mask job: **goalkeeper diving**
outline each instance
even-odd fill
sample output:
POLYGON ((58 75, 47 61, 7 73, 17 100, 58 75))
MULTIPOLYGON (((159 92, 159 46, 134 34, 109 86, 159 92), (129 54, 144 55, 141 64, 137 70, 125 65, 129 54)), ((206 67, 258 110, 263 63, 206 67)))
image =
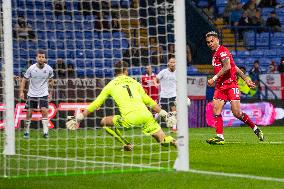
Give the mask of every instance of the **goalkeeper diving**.
POLYGON ((83 112, 78 114, 66 123, 66 128, 73 130, 77 128, 77 125, 91 113, 100 108, 100 107, 108 97, 112 97, 120 111, 120 115, 116 115, 103 117, 100 123, 103 128, 111 135, 122 144, 125 151, 129 151, 133 150, 133 145, 124 138, 118 128, 129 128, 137 126, 141 126, 144 134, 149 135, 155 138, 157 142, 164 146, 171 145, 177 147, 177 142, 173 137, 167 136, 161 128, 158 122, 154 118, 152 114, 148 109, 147 106, 156 112, 161 117, 165 118, 169 128, 176 124, 176 118, 165 111, 150 97, 146 94, 140 83, 128 76, 128 63, 124 61, 119 61, 114 66, 115 78, 108 83, 103 89, 99 95, 83 112))

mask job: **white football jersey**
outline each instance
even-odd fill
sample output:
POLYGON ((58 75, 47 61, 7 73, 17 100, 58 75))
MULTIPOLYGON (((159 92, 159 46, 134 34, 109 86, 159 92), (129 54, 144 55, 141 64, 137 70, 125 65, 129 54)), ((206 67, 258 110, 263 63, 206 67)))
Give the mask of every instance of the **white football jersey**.
POLYGON ((54 76, 53 74, 53 70, 49 65, 45 64, 43 68, 41 69, 36 65, 38 64, 34 64, 29 67, 24 75, 25 78, 29 80, 29 85, 28 94, 26 94, 30 97, 40 97, 47 96, 49 95, 48 88, 48 80, 54 76))
POLYGON ((169 98, 176 97, 176 71, 172 72, 167 68, 162 70, 158 73, 157 78, 159 79, 160 83, 160 98, 169 98))

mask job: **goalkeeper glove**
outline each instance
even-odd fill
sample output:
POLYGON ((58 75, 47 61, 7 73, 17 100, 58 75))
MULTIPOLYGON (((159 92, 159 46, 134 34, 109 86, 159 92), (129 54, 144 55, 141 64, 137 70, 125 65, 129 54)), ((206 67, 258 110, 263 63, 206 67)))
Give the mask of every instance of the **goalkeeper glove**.
POLYGON ((161 110, 158 114, 159 116, 165 118, 167 115, 168 114, 165 110, 161 109, 161 110))
POLYGON ((171 128, 177 124, 176 113, 177 112, 169 112, 166 117, 166 123, 167 127, 171 128))
POLYGON ((67 116, 66 128, 70 130, 74 130, 78 128, 78 124, 84 119, 84 115, 81 113, 80 113, 75 116, 67 116))

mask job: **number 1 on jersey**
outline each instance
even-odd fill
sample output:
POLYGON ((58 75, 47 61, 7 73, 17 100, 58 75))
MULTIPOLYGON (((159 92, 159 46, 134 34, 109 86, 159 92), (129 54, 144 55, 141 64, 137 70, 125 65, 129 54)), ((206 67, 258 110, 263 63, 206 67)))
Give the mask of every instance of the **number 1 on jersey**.
POLYGON ((130 98, 134 98, 133 97, 132 93, 129 87, 129 85, 124 85, 123 88, 126 88, 130 98))

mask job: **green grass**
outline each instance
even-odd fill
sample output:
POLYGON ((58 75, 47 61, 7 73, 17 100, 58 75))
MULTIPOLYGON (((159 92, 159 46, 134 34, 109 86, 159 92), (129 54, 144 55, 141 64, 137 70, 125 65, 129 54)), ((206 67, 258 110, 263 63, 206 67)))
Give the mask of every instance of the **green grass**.
MULTIPOLYGON (((110 138, 103 140, 96 136, 104 136, 104 132, 100 131, 88 131, 87 133, 80 131, 69 133, 71 132, 52 132, 49 140, 38 139, 37 132, 32 133, 32 138, 29 140, 20 140, 22 133, 17 131, 17 143, 22 149, 21 154, 28 154, 30 153, 42 156, 46 155, 51 156, 59 156, 63 157, 67 153, 69 158, 84 158, 90 162, 60 160, 60 161, 48 160, 48 167, 45 160, 21 157, 21 160, 30 160, 30 172, 34 175, 46 175, 44 168, 49 167, 50 174, 56 175, 47 177, 13 178, 0 178, 0 188, 68 188, 134 188, 230 188, 240 188, 244 189, 261 188, 272 189, 284 188, 284 182, 258 180, 254 179, 200 174, 189 172, 177 172, 168 170, 157 172, 140 172, 110 173, 106 170, 106 174, 100 174, 101 170, 97 171, 104 164, 96 164, 92 162, 94 155, 99 158, 96 161, 132 162, 136 164, 142 163, 145 165, 160 166, 167 167, 172 166, 176 153, 172 148, 162 148, 157 145, 146 145, 140 146, 138 145, 153 142, 149 137, 135 137, 132 142, 136 145, 134 152, 121 152, 119 145, 110 138), (37 145, 45 146, 49 150, 36 150, 32 149, 37 145), (59 176, 56 174, 65 174, 67 169, 68 174, 84 173, 87 175, 79 175, 59 176), (77 140, 76 136, 85 137, 85 140, 77 140), (54 169, 65 166, 70 168, 59 170, 54 169), (32 168, 38 168, 42 171, 32 172, 32 168), (56 137, 69 140, 55 140, 56 137), (143 150, 144 156, 140 156, 143 150), (74 170, 74 166, 80 168, 74 170), (112 154, 116 154, 114 159, 112 154), (56 145, 59 149, 55 149, 56 145)), ((284 181, 284 127, 265 127, 261 128, 264 133, 266 138, 265 142, 259 142, 250 129, 246 127, 241 127, 237 128, 225 128, 225 137, 226 143, 222 146, 214 146, 206 144, 205 141, 208 137, 214 136, 214 130, 210 128, 190 129, 190 166, 192 169, 209 171, 250 175, 265 177, 282 178, 284 181)), ((110 171, 120 171, 122 166, 108 166, 110 171)), ((20 167, 28 166, 12 160, 9 162, 20 167)), ((139 171, 140 169, 123 166, 123 170, 139 171)), ((127 134, 138 134, 138 130, 128 131, 127 134)), ((3 169, 3 159, 2 157, 0 171, 3 169)), ((24 175, 23 171, 20 175, 24 175)))

